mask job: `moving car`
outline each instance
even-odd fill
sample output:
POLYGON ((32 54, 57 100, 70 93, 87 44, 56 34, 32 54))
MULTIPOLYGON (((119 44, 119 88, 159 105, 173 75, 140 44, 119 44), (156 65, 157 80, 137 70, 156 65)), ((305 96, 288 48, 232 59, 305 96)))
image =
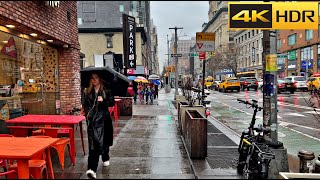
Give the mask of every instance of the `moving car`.
POLYGON ((232 90, 230 91, 237 90, 237 92, 240 92, 240 81, 236 78, 232 77, 234 78, 227 78, 220 83, 219 86, 219 92, 222 92, 220 91, 226 92, 228 90, 232 90))
POLYGON ((205 80, 205 83, 204 84, 207 89, 211 88, 214 81, 214 78, 212 76, 208 76, 205 80))
POLYGON ((312 76, 308 78, 310 79, 307 80, 308 89, 309 91, 311 90, 315 91, 315 90, 319 89, 320 81, 320 73, 316 73, 312 76))
POLYGON ((296 89, 295 83, 294 83, 291 81, 287 79, 278 79, 278 94, 281 94, 283 92, 288 92, 288 90, 291 94, 295 94, 293 93, 297 90, 296 89))
POLYGON ((241 88, 244 91, 246 88, 249 92, 250 89, 254 89, 256 92, 258 88, 258 80, 254 77, 242 77, 239 79, 241 88))
POLYGON ((0 92, 1 96, 2 96, 6 97, 11 96, 11 92, 12 86, 10 85, 0 85, 0 92))
POLYGON ((289 77, 284 78, 289 80, 294 83, 295 83, 296 88, 299 90, 306 90, 308 89, 308 85, 306 81, 306 78, 302 76, 287 76, 289 77))
POLYGON ((214 81, 212 87, 212 89, 218 91, 219 89, 219 83, 220 85, 221 81, 214 81))

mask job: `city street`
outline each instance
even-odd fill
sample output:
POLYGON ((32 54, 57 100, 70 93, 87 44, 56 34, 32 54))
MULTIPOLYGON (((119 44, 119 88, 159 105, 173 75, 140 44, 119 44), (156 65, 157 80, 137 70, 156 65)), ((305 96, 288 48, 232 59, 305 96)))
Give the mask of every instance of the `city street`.
MULTIPOLYGON (((279 141, 283 142, 285 147, 288 149, 288 153, 295 156, 301 148, 315 152, 316 155, 320 147, 319 143, 320 139, 320 114, 320 109, 316 109, 317 113, 307 104, 309 97, 308 92, 297 92, 294 94, 287 94, 283 93, 278 95, 278 107, 279 141)), ((263 94, 259 91, 253 91, 221 93, 216 91, 211 91, 211 93, 207 99, 212 101, 211 115, 219 120, 239 134, 248 127, 252 117, 253 109, 249 109, 243 104, 238 103, 237 98, 250 101, 253 99, 258 100, 260 106, 262 106, 262 102, 263 94)), ((262 124, 262 111, 257 113, 257 120, 256 124, 262 124)))

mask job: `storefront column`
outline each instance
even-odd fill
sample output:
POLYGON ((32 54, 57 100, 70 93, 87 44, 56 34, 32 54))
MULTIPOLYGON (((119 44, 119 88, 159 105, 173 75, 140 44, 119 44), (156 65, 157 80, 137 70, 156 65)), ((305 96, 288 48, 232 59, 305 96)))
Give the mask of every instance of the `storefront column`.
POLYGON ((60 97, 60 114, 66 114, 66 112, 74 107, 79 108, 81 107, 81 93, 80 72, 80 61, 79 63, 80 55, 80 51, 79 49, 71 48, 62 48, 58 50, 59 56, 58 55, 59 63, 59 75, 60 97))

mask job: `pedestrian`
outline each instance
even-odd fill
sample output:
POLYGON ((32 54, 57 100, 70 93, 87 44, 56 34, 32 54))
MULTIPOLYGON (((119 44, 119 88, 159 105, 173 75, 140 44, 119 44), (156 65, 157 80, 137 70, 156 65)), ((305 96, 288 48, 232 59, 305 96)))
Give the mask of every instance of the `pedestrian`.
POLYGON ((137 82, 133 81, 132 84, 134 95, 134 103, 136 103, 138 92, 138 86, 137 82))
POLYGON ((151 89, 150 84, 147 84, 145 87, 145 92, 146 104, 148 104, 149 98, 150 97, 151 99, 150 95, 151 97, 151 89))
POLYGON ((155 98, 153 99, 157 99, 158 97, 159 86, 157 85, 155 85, 155 98))
POLYGON ((84 90, 84 98, 82 104, 84 112, 86 117, 88 137, 89 152, 88 161, 88 165, 86 174, 88 178, 92 179, 96 179, 96 173, 99 161, 100 154, 102 156, 103 166, 109 166, 109 149, 113 144, 113 129, 112 120, 108 108, 114 106, 115 102, 114 97, 111 91, 97 74, 93 72, 91 79, 89 87, 84 90))
POLYGON ((144 88, 141 82, 140 82, 138 86, 138 90, 140 103, 142 103, 144 99, 143 97, 144 95, 144 88))

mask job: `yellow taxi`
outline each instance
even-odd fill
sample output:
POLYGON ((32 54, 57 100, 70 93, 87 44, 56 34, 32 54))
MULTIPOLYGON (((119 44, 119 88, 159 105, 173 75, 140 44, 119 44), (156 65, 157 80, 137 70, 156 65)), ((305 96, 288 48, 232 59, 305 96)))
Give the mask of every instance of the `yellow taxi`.
POLYGON ((234 78, 226 78, 225 80, 221 81, 221 83, 219 85, 219 89, 218 89, 220 93, 221 91, 226 92, 228 90, 234 91, 232 90, 237 90, 238 93, 240 90, 240 82, 237 78, 233 77, 234 78))
POLYGON ((320 83, 320 73, 315 73, 313 76, 309 77, 308 81, 307 79, 308 88, 309 92, 311 90, 315 91, 313 90, 319 89, 320 83))
POLYGON ((205 80, 205 83, 204 84, 207 89, 211 89, 212 85, 213 85, 214 79, 212 76, 208 76, 205 80))

